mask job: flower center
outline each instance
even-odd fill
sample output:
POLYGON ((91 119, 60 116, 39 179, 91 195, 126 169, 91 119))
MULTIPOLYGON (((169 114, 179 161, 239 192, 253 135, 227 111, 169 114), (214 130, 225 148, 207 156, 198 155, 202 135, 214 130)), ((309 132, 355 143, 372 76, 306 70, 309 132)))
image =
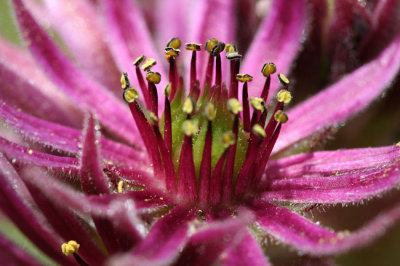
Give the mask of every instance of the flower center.
POLYGON ((248 84, 254 78, 249 74, 239 74, 241 56, 233 44, 225 44, 213 38, 206 42, 205 49, 209 54, 205 72, 201 86, 197 70, 197 54, 201 49, 201 44, 185 43, 186 50, 191 51, 189 86, 185 89, 184 80, 178 71, 177 65, 182 40, 174 38, 169 41, 165 50, 165 56, 169 64, 169 81, 164 90, 164 112, 159 116, 159 99, 156 86, 161 82, 161 74, 150 70, 157 63, 154 59, 141 56, 133 62, 143 98, 139 99, 139 92, 130 86, 127 73, 122 73, 121 80, 124 100, 128 103, 152 164, 154 173, 154 185, 167 191, 177 199, 205 207, 231 204, 253 192, 263 177, 264 170, 280 132, 281 125, 289 119, 283 111, 285 105, 293 98, 288 90, 289 80, 282 74, 278 74, 278 78, 283 87, 276 96, 276 104, 269 113, 266 105, 272 75, 277 71, 274 63, 264 64, 261 71, 266 80, 262 93, 259 98, 248 98, 248 84), (221 54, 223 50, 230 66, 229 88, 222 79, 221 54), (243 84, 241 92, 242 104, 238 101, 239 83, 243 84), (250 115, 250 105, 254 111, 250 115), (144 80, 142 71, 146 72, 144 80))

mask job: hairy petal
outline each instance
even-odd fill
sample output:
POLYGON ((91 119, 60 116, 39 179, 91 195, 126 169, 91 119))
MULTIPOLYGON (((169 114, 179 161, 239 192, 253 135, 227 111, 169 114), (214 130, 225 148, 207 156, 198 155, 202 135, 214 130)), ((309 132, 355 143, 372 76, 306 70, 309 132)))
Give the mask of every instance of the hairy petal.
POLYGON ((152 227, 148 235, 130 254, 115 258, 111 264, 114 265, 168 265, 172 263, 178 255, 185 242, 186 242, 189 236, 189 224, 191 220, 195 219, 197 213, 193 210, 189 210, 179 207, 175 207, 171 212, 157 221, 152 227))
POLYGON ((67 257, 62 254, 60 248, 62 241, 56 233, 54 232, 47 226, 43 216, 33 210, 38 207, 32 206, 32 198, 23 182, 20 178, 18 174, 11 165, 4 157, 2 153, 0 153, 0 208, 33 243, 50 257, 58 262, 62 264, 67 264, 72 263, 72 259, 67 257))
POLYGON ((256 201, 253 206, 257 219, 258 224, 268 233, 278 240, 286 244, 293 246, 298 250, 313 255, 335 255, 357 248, 364 246, 368 244, 375 239, 385 233, 387 229, 400 219, 400 206, 397 206, 390 210, 383 213, 367 224, 363 227, 351 233, 341 232, 337 233, 313 223, 300 215, 285 208, 261 201, 256 201))
POLYGON ((77 0, 73 1, 63 0, 44 0, 46 14, 48 14, 51 25, 55 28, 62 38, 64 42, 68 47, 79 64, 85 71, 89 75, 107 87, 115 91, 119 91, 118 85, 119 83, 119 72, 113 60, 106 43, 106 37, 100 26, 100 21, 93 6, 85 0, 77 0))
MULTIPOLYGON (((260 96, 265 80, 265 79, 260 73, 263 64, 270 62, 274 62, 277 67, 277 71, 286 75, 289 71, 292 63, 301 47, 302 42, 307 20, 306 15, 306 5, 304 0, 295 0, 290 2, 290 4, 283 0, 275 0, 272 5, 269 12, 265 17, 251 45, 243 63, 243 73, 248 73, 254 76, 254 80, 249 84, 252 88, 249 90, 250 96, 260 96)), ((274 95, 280 86, 277 78, 271 79, 271 88, 270 95, 274 95)))
POLYGON ((3 263, 7 263, 9 265, 20 265, 39 266, 40 264, 24 250, 15 244, 11 241, 7 239, 4 235, 0 233, 0 259, 3 263))
POLYGON ((338 124, 344 122, 351 116, 367 107, 371 102, 377 98, 397 75, 400 67, 400 33, 393 42, 378 57, 349 74, 336 83, 328 87, 306 101, 289 110, 288 114, 290 118, 288 122, 283 128, 280 136, 274 148, 274 152, 281 150, 293 144, 310 136, 326 127, 338 124))
POLYGON ((137 131, 129 117, 128 109, 101 85, 80 72, 62 53, 56 46, 50 38, 39 26, 25 7, 21 0, 13 0, 16 17, 24 37, 29 45, 28 47, 35 58, 46 71, 51 79, 81 108, 88 111, 95 112, 103 124, 120 138, 130 142, 138 136, 137 131))

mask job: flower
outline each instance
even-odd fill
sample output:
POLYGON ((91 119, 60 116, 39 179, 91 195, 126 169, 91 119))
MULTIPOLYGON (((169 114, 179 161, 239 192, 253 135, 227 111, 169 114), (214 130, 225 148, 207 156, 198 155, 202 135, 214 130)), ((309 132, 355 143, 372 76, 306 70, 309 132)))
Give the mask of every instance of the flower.
MULTIPOLYGON (((152 18, 164 24, 158 35, 160 39, 184 25, 192 29, 188 32, 175 32, 164 51, 167 60, 145 59, 143 55, 158 57, 140 10, 132 1, 103 0, 100 5, 106 22, 107 40, 97 22, 93 3, 84 1, 45 1, 49 14, 31 1, 12 0, 20 30, 35 61, 21 51, 1 42, 2 56, 13 61, 1 61, 0 81, 3 87, 0 118, 18 133, 6 131, 0 139, 0 206, 2 211, 39 249, 56 262, 98 265, 106 262, 117 265, 219 264, 234 265, 269 265, 262 248, 265 240, 270 237, 310 256, 332 256, 371 242, 400 218, 400 206, 396 205, 354 232, 336 232, 311 221, 300 215, 318 204, 326 205, 362 202, 392 189, 399 185, 400 148, 398 144, 386 147, 303 153, 278 159, 278 155, 285 155, 302 146, 311 146, 328 131, 371 103, 397 75, 400 67, 400 37, 398 33, 378 55, 323 91, 286 112, 286 106, 292 99, 290 80, 284 75, 299 49, 307 22, 305 1, 274 1, 246 53, 242 65, 240 52, 234 45, 221 42, 234 40, 232 20, 233 1, 196 1, 193 25, 187 25, 180 15, 187 1, 163 1, 160 8, 161 14, 152 18), (78 61, 75 66, 33 18, 32 12, 42 24, 47 17, 78 61), (185 67, 178 57, 191 56, 187 81, 181 77, 185 67), (121 94, 116 70, 133 71, 120 77, 125 104, 113 94, 121 94), (224 52, 230 69, 225 76, 221 56, 224 52), (84 113, 88 113, 83 132, 77 129, 84 113), (188 52, 181 51, 183 38, 197 42, 184 44, 188 52), (130 117, 126 105, 130 108, 136 128, 130 117), (80 18, 69 16, 78 11, 80 18), (166 67, 155 67, 165 61, 166 67), (300 204, 297 212, 292 204, 300 204), (72 19, 70 24, 60 18, 72 19), (251 117, 249 102, 253 109, 251 117)), ((30 256, 2 236, 0 243, 14 262, 34 263, 30 256)))

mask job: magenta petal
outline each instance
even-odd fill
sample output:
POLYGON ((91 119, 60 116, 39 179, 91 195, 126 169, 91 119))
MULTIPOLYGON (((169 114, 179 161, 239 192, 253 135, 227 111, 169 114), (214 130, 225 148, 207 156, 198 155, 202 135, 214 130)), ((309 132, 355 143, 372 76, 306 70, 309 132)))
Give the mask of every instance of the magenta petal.
MULTIPOLYGON (((278 72, 288 74, 291 65, 301 47, 304 32, 306 28, 306 4, 304 0, 294 0, 289 4, 283 0, 275 0, 272 4, 269 13, 265 17, 246 55, 241 72, 252 74, 254 78, 250 85, 249 93, 252 97, 261 95, 265 79, 260 73, 263 63, 272 62, 276 64, 278 72)), ((273 78, 271 82, 271 88, 270 95, 274 95, 279 87, 279 83, 277 78, 273 78)))
POLYGON ((247 231, 244 237, 236 246, 232 247, 230 251, 228 251, 226 257, 225 255, 221 262, 221 265, 230 266, 256 266, 271 265, 267 259, 264 254, 263 250, 262 250, 260 245, 249 231, 247 231))
POLYGON ((125 105, 94 80, 83 74, 67 59, 55 45, 48 35, 42 30, 25 7, 21 0, 13 0, 14 8, 18 22, 24 37, 29 44, 30 51, 42 67, 46 70, 49 77, 81 108, 87 111, 95 112, 99 119, 105 126, 119 137, 130 142, 134 139, 139 140, 141 138, 136 138, 138 133, 131 120, 127 109, 125 105))
POLYGON ((254 204, 254 208, 258 223, 266 232, 278 240, 286 244, 293 246, 298 250, 313 255, 333 255, 345 252, 351 249, 358 248, 366 245, 378 237, 385 233, 388 228, 396 223, 400 218, 400 206, 397 206, 390 210, 378 216, 363 227, 351 233, 341 232, 337 233, 319 226, 306 219, 300 215, 285 208, 274 205, 266 202, 259 201, 254 204))
POLYGON ((387 88, 398 73, 400 68, 400 33, 389 47, 387 47, 378 57, 354 71, 336 83, 328 87, 319 93, 302 103, 291 109, 288 113, 290 119, 284 127, 274 149, 274 152, 281 150, 301 140, 305 139, 313 134, 327 127, 336 125, 345 121, 351 116, 365 108, 382 93, 387 88))
POLYGON ((193 210, 189 210, 176 207, 168 214, 162 218, 159 219, 151 228, 149 233, 145 239, 128 255, 115 258, 112 263, 114 265, 170 265, 179 254, 181 249, 189 236, 190 221, 196 218, 196 212, 193 210))
POLYGON ((107 47, 105 35, 101 28, 99 16, 96 14, 97 10, 93 6, 85 0, 74 0, 76 1, 60 0, 56 1, 52 0, 46 0, 44 4, 52 26, 55 28, 80 65, 86 73, 110 89, 118 92, 119 76, 120 74, 107 47))
POLYGON ((31 197, 26 187, 15 170, 8 161, 4 158, 2 153, 0 153, 0 208, 17 226, 36 246, 42 250, 49 256, 56 261, 62 264, 67 264, 72 263, 73 259, 68 258, 61 253, 60 247, 62 242, 58 235, 47 226, 43 216, 36 212, 32 209, 31 197))
POLYGON ((329 152, 316 152, 311 154, 294 156, 279 160, 273 167, 277 167, 290 161, 294 161, 300 159, 297 163, 283 167, 281 171, 272 168, 268 175, 273 176, 275 180, 267 177, 265 191, 261 198, 270 201, 280 201, 300 203, 340 203, 359 202, 376 196, 392 189, 400 184, 400 149, 397 145, 389 147, 370 149, 360 149, 329 152))
POLYGON ((2 263, 6 263, 8 265, 20 265, 39 266, 40 264, 24 250, 19 247, 11 241, 7 239, 4 235, 0 233, 0 261, 2 261, 2 263))

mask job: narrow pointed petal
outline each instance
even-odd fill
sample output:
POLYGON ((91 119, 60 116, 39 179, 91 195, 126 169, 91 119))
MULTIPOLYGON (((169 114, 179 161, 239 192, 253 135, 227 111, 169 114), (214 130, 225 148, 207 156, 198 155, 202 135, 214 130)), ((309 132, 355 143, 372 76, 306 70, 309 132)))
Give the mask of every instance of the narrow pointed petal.
MULTIPOLYGON (((17 132, 35 143, 39 143, 43 146, 69 154, 77 155, 79 151, 79 147, 81 138, 81 131, 73 128, 49 122, 19 111, 3 102, 0 102, 0 119, 6 123, 9 126, 13 127, 17 132)), ((138 151, 123 144, 108 140, 104 137, 100 137, 100 142, 102 149, 102 153, 107 160, 117 163, 120 163, 141 168, 140 165, 146 165, 146 156, 140 151, 138 151)))
MULTIPOLYGON (((276 64, 278 73, 289 73, 291 65, 301 47, 304 36, 303 35, 307 25, 306 10, 307 6, 304 0, 299 0, 291 1, 290 4, 283 0, 275 0, 272 4, 269 13, 265 16, 264 20, 260 26, 245 58, 242 68, 244 72, 253 75, 254 79, 250 85, 249 94, 250 97, 257 97, 261 94, 265 79, 260 73, 263 63, 272 62, 276 64)), ((277 78, 272 78, 271 85, 270 95, 274 95, 279 88, 279 83, 277 78)))
POLYGON ((62 241, 56 233, 54 232, 47 226, 43 216, 33 210, 31 203, 27 201, 32 199, 29 192, 17 173, 11 165, 5 158, 1 152, 0 155, 0 208, 17 226, 35 245, 46 253, 49 257, 62 264, 67 264, 72 263, 73 259, 67 257, 62 254, 60 248, 62 241))
POLYGON ((400 33, 396 38, 378 57, 349 74, 336 83, 328 87, 304 102, 289 110, 288 115, 290 119, 282 129, 281 135, 274 149, 275 153, 297 142, 305 139, 315 133, 322 130, 327 127, 337 125, 344 122, 351 116, 364 109, 374 100, 378 98, 390 84, 399 72, 400 66, 400 33))
POLYGON ((4 235, 0 233, 0 259, 3 263, 7 263, 9 265, 20 265, 39 266, 40 264, 24 250, 15 244, 11 241, 7 239, 4 235))
POLYGON ((176 207, 168 214, 162 218, 159 219, 152 227, 146 238, 133 250, 131 254, 117 258, 111 262, 112 265, 170 265, 179 255, 181 248, 183 247, 189 236, 190 221, 196 217, 196 212, 193 210, 189 210, 178 207, 176 207))
POLYGON ((254 204, 255 213, 257 217, 257 221, 264 230, 278 240, 286 244, 293 246, 298 250, 311 255, 335 255, 357 248, 364 246, 368 244, 383 234, 400 219, 400 207, 399 205, 383 213, 361 228, 351 233, 341 232, 337 233, 331 230, 322 227, 306 219, 300 215, 285 208, 273 205, 269 203, 259 201, 254 204))
MULTIPOLYGON (((312 154, 308 154, 306 158, 303 154, 303 161, 297 163, 290 166, 286 166, 280 171, 273 170, 270 174, 274 176, 275 180, 266 181, 266 192, 263 193, 262 198, 269 201, 279 201, 299 203, 326 203, 330 204, 343 203, 360 202, 377 196, 396 187, 400 184, 400 147, 396 146, 373 149, 361 149, 330 152, 317 152, 312 154)), ((293 157, 302 157, 302 155, 286 158, 281 161, 297 160, 293 157)))
POLYGON ((236 246, 232 247, 230 251, 228 251, 226 257, 221 261, 221 265, 230 266, 265 266, 270 264, 259 244, 251 233, 247 229, 247 231, 243 239, 236 246))
POLYGON ((59 1, 47 0, 44 3, 45 7, 44 11, 48 14, 51 25, 54 27, 77 61, 79 66, 89 75, 105 86, 114 91, 119 92, 118 86, 120 73, 113 61, 111 54, 107 46, 105 33, 103 33, 100 24, 100 20, 93 5, 84 0, 73 1, 63 0, 59 1))
POLYGON ((88 111, 95 112, 103 124, 120 138, 130 142, 137 136, 137 131, 129 117, 126 106, 103 87, 99 83, 83 74, 68 60, 45 32, 39 26, 25 7, 21 0, 13 0, 17 20, 24 37, 32 54, 47 72, 48 76, 82 109, 88 111))

